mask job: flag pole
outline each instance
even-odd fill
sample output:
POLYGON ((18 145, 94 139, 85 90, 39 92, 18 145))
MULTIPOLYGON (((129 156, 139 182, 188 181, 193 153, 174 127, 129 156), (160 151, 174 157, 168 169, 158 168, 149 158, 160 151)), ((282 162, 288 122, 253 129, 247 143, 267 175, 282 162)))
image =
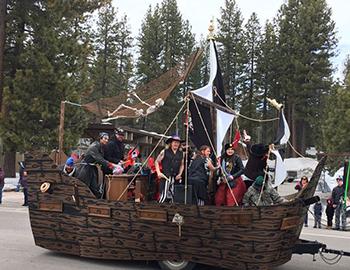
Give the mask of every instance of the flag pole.
POLYGON ((187 202, 188 184, 188 164, 189 146, 189 97, 187 94, 186 99, 185 103, 186 102, 187 102, 186 107, 186 140, 185 159, 185 194, 184 203, 186 206, 187 202))

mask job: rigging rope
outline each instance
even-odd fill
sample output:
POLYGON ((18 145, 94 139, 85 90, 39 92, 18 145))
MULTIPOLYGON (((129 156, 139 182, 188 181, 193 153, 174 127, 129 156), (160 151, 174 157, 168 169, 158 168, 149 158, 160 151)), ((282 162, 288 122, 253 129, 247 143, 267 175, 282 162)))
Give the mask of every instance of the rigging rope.
MULTIPOLYGON (((192 95, 193 100, 197 111, 206 134, 211 147, 212 147, 214 154, 216 158, 217 160, 218 158, 218 156, 216 151, 214 147, 208 132, 205 125, 204 121, 201 114, 194 96, 192 92, 190 92, 192 95)), ((230 186, 228 181, 227 180, 226 176, 223 172, 223 176, 226 182, 227 186, 228 187, 233 198, 235 202, 236 206, 239 206, 237 201, 230 186)), ((219 166, 222 171, 224 170, 219 162, 219 166)))
MULTIPOLYGON (((144 167, 159 145, 165 136, 166 135, 162 135, 158 142, 149 155, 142 164, 137 172, 118 198, 117 200, 121 200, 120 199, 125 193, 129 188, 138 175, 144 167)), ((177 113, 163 134, 167 134, 167 132, 168 132, 180 113, 181 113, 186 104, 186 102, 184 102, 184 103, 177 113)))
POLYGON ((304 156, 294 148, 292 144, 291 144, 289 140, 288 139, 288 143, 292 150, 298 155, 303 158, 305 158, 305 156, 304 156))
POLYGON ((239 116, 248 120, 258 122, 270 122, 274 121, 279 120, 279 118, 263 119, 257 119, 251 118, 247 116, 245 116, 237 112, 230 107, 221 97, 217 92, 216 88, 213 89, 216 95, 226 107, 229 110, 234 114, 237 116, 239 116))

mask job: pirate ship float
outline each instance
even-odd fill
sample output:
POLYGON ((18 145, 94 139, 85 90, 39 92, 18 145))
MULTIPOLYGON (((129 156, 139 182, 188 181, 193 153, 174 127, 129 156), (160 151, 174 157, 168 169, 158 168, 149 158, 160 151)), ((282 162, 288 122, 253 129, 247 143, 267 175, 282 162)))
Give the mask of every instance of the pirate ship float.
MULTIPOLYGON (((134 201, 128 201, 123 196, 125 189, 117 196, 107 195, 107 199, 97 199, 85 184, 79 180, 62 174, 57 165, 48 155, 40 152, 33 152, 26 155, 29 187, 29 209, 31 226, 36 245, 54 251, 90 258, 124 260, 157 260, 163 269, 192 269, 196 263, 231 269, 266 269, 283 264, 289 261, 298 243, 305 215, 309 204, 315 201, 314 193, 326 158, 321 160, 315 170, 308 186, 299 193, 289 196, 288 201, 274 206, 240 207, 218 207, 210 205, 198 206, 184 203, 160 204, 154 201, 139 201, 138 196, 142 187, 136 193, 134 201)), ((144 87, 137 94, 138 104, 128 105, 121 104, 115 112, 126 117, 136 117, 155 110, 176 86, 191 70, 200 52, 195 52, 183 66, 178 66, 167 72, 161 79, 168 86, 157 97, 149 95, 149 89, 155 89, 156 85, 152 83, 144 87)), ((225 112, 225 108, 196 95, 211 90, 215 75, 207 86, 192 94, 185 104, 197 110, 198 121, 203 122, 202 112, 210 111, 208 104, 225 112)), ((107 112, 121 97, 114 99, 108 99, 93 103, 87 104, 86 108, 113 119, 113 113, 107 112)), ((141 175, 125 176, 123 180, 133 180, 142 182, 141 175)), ((206 132, 209 137, 214 135, 207 133, 213 128, 202 123, 202 132, 206 132)), ((212 52, 216 55, 214 41, 210 39, 212 52)), ((62 150, 62 138, 60 138, 60 147, 62 150)))

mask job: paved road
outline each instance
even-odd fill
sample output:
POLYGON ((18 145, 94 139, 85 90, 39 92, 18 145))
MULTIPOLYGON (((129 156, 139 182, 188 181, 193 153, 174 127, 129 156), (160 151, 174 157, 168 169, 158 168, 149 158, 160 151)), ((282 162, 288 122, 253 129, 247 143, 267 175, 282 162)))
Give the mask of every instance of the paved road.
MULTIPOLYGON (((28 216, 28 209, 20 206, 22 202, 22 194, 13 192, 5 192, 3 203, 0 207, 0 270, 34 270, 38 269, 53 270, 69 269, 86 270, 112 270, 132 270, 136 269, 153 270, 159 269, 156 263, 138 262, 103 261, 64 255, 48 251, 39 247, 35 247, 31 231, 28 216)), ((334 266, 330 266, 326 264, 321 260, 320 256, 316 256, 317 261, 313 263, 311 255, 295 255, 290 262, 273 270, 306 270, 304 269, 317 270, 350 270, 350 257, 342 258, 340 262, 334 266)), ((304 239, 315 240, 326 243, 329 248, 335 248, 350 251, 350 232, 331 231, 322 229, 304 228, 302 236, 304 239)), ((196 270, 215 270, 211 267, 198 266, 196 270)), ((334 255, 327 255, 331 257, 334 255)))

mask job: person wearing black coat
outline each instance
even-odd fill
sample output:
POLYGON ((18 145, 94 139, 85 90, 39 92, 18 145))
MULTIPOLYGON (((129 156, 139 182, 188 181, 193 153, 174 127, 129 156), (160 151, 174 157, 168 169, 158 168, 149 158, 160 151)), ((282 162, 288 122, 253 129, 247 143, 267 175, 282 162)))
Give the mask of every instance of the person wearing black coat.
POLYGON ((314 220, 315 218, 314 223, 315 221, 314 225, 314 228, 321 228, 321 224, 322 210, 323 208, 321 202, 319 201, 314 204, 314 220))
POLYGON ((217 168, 213 166, 213 164, 210 158, 211 149, 208 145, 204 145, 200 147, 199 152, 191 163, 189 167, 188 176, 188 181, 191 186, 192 184, 193 192, 193 201, 198 205, 204 205, 208 200, 208 191, 209 179, 210 171, 215 171, 217 168))
POLYGON ((119 162, 124 160, 125 148, 125 146, 123 142, 124 138, 124 131, 118 128, 115 132, 114 136, 112 138, 108 143, 105 148, 105 151, 104 156, 106 160, 115 164, 118 164, 119 162))
POLYGON ((19 177, 20 175, 19 182, 22 187, 23 187, 24 201, 23 205, 21 206, 28 206, 28 188, 27 175, 27 171, 25 169, 25 164, 22 160, 21 162, 19 162, 20 167, 19 170, 19 177))
POLYGON ((89 147, 78 169, 78 173, 77 178, 85 183, 90 189, 97 198, 100 198, 102 194, 101 193, 98 186, 98 170, 96 166, 100 165, 102 170, 104 171, 108 169, 111 171, 116 167, 116 164, 110 162, 104 158, 103 146, 107 144, 109 139, 109 135, 107 133, 101 132, 99 136, 99 140, 92 143, 89 147))
POLYGON ((327 229, 331 229, 333 224, 333 222, 334 210, 332 198, 331 198, 327 199, 326 213, 327 219, 327 229))
POLYGON ((345 191, 343 184, 343 179, 340 177, 338 177, 337 180, 338 185, 332 190, 332 193, 333 207, 335 210, 335 229, 338 230, 340 229, 340 219, 342 219, 342 230, 346 230, 346 214, 345 212, 343 199, 345 191))
POLYGON ((5 175, 4 172, 0 166, 0 205, 2 202, 2 191, 4 187, 5 182, 4 184, 5 175))
POLYGON ((251 146, 250 141, 245 141, 248 151, 248 160, 245 166, 244 173, 244 174, 248 179, 244 180, 247 190, 253 183, 258 176, 265 175, 265 171, 267 167, 267 161, 268 157, 267 155, 269 151, 269 147, 268 145, 260 144, 256 144, 252 145, 251 146))
POLYGON ((224 152, 221 158, 222 175, 221 180, 217 189, 215 196, 215 202, 216 206, 223 206, 221 205, 233 206, 237 204, 241 204, 244 195, 247 190, 246 186, 241 177, 244 171, 244 167, 241 159, 235 152, 233 144, 226 144, 224 148, 224 152))

